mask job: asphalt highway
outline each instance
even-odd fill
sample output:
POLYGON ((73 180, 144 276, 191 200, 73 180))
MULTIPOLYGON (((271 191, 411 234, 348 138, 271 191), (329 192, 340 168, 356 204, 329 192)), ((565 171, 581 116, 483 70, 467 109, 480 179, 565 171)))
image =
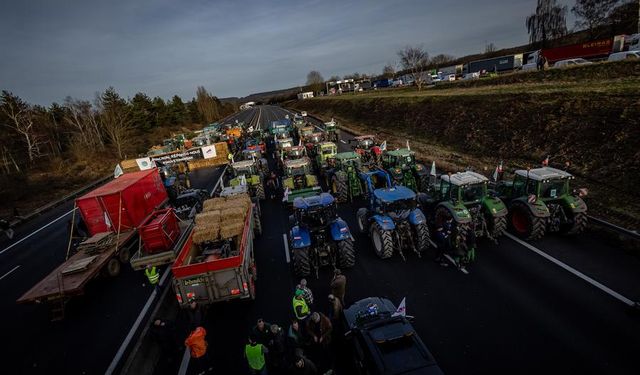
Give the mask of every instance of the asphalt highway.
MULTIPOLYGON (((48 308, 40 305, 18 305, 15 301, 23 294, 65 260, 68 237, 68 225, 73 207, 72 200, 16 228, 14 239, 10 241, 3 235, 0 244, 0 330, 5 342, 0 354, 4 374, 99 374, 104 373, 151 293, 152 289, 146 284, 143 273, 134 271, 128 267, 123 267, 120 276, 94 280, 88 286, 84 295, 70 301, 66 307, 65 320, 58 322, 50 322, 48 308)), ((211 190, 222 172, 222 168, 208 168, 191 172, 191 182, 194 187, 211 190)), ((249 121, 254 114, 250 112, 239 112, 230 120, 249 121)))

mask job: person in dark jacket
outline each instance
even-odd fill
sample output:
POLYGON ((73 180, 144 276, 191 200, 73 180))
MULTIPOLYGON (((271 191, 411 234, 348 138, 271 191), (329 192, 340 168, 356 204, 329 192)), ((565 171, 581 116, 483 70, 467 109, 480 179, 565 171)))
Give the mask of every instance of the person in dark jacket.
POLYGON ((200 307, 194 299, 192 299, 187 310, 188 317, 189 319, 190 329, 193 330, 197 327, 202 326, 203 319, 202 316, 202 312, 200 307))
POLYGON ((290 375, 317 375, 318 373, 317 368, 313 362, 300 353, 299 352, 293 364, 290 368, 290 375))
POLYGON ((341 271, 340 269, 335 269, 333 278, 330 284, 331 294, 338 298, 344 307, 345 303, 346 281, 347 283, 346 277, 341 271))
POLYGON ((160 319, 156 319, 150 327, 150 336, 159 344, 161 351, 161 356, 167 358, 169 362, 173 362, 175 360, 177 352, 177 344, 175 327, 174 323, 168 320, 160 319))
POLYGON ((333 328, 331 322, 327 317, 327 316, 320 312, 314 312, 311 317, 307 324, 307 333, 310 338, 312 344, 316 344, 326 348, 330 344, 331 340, 331 336, 333 328))
POLYGON ((269 361, 270 367, 275 373, 279 373, 287 368, 285 367, 286 345, 283 330, 281 327, 276 324, 272 324, 270 328, 271 336, 272 338, 268 347, 269 351, 269 361))
POLYGON ((271 330, 272 325, 270 323, 266 322, 261 318, 258 318, 256 325, 252 328, 252 333, 256 338, 258 343, 262 344, 270 348, 273 337, 271 330))

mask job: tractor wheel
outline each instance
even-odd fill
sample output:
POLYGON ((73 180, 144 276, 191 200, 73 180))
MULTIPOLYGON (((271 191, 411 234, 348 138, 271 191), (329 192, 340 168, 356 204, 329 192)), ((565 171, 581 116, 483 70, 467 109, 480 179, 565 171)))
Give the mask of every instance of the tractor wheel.
POLYGON ((360 233, 365 233, 367 232, 369 228, 367 216, 368 212, 369 211, 365 208, 359 208, 357 212, 357 218, 358 228, 360 233))
POLYGON ((425 193, 429 191, 429 175, 423 175, 419 176, 419 182, 418 191, 421 192, 425 193))
POLYGON ((565 226, 561 226, 561 233, 569 235, 576 235, 581 233, 585 231, 588 221, 586 212, 577 213, 573 214, 573 223, 565 226))
POLYGON ((393 254, 393 244, 392 233, 389 231, 383 230, 378 223, 374 223, 371 227, 371 239, 373 244, 374 250, 379 257, 383 259, 390 258, 393 254))
POLYGON ((489 214, 485 212, 485 218, 487 225, 487 230, 490 234, 493 239, 496 240, 500 237, 503 236, 506 230, 507 224, 506 216, 496 217, 489 214))
POLYGON ((254 210, 254 233, 258 236, 262 235, 262 227, 261 218, 259 213, 258 210, 254 210))
POLYGON ((509 222, 510 226, 518 237, 528 240, 537 240, 541 238, 545 235, 546 227, 546 222, 545 218, 535 217, 526 206, 515 202, 509 211, 509 222))
POLYGON ((332 186, 335 190, 336 198, 338 202, 348 202, 348 188, 345 173, 341 172, 337 172, 332 178, 332 186))
POLYGON ((416 249, 422 254, 430 245, 430 234, 428 226, 426 222, 422 223, 414 226, 416 238, 416 249))
POLYGON ((341 268, 352 268, 355 264, 355 250, 353 242, 351 239, 347 239, 338 242, 337 247, 338 252, 337 256, 340 269, 341 268))
POLYGON ((256 185, 255 192, 256 197, 260 200, 264 200, 266 198, 264 186, 262 183, 262 179, 260 179, 260 182, 256 185))
POLYGON ((301 277, 305 277, 309 275, 311 271, 311 267, 309 253, 309 246, 304 248, 296 249, 293 250, 293 265, 296 276, 301 277))
POLYGON ((118 258, 121 263, 126 264, 130 261, 131 256, 130 255, 130 249, 127 247, 123 247, 119 252, 118 258))
POLYGON ((111 258, 107 264, 106 269, 107 275, 113 277, 118 276, 121 270, 121 264, 118 258, 111 258))

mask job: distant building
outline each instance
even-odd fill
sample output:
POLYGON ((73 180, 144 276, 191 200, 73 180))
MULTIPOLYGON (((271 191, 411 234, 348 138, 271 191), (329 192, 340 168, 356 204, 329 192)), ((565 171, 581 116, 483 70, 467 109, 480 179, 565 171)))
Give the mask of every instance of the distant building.
POLYGON ((302 92, 297 94, 297 97, 299 100, 313 98, 314 96, 313 92, 302 92))
POLYGON ((248 102, 241 105, 240 108, 242 110, 252 108, 255 104, 255 102, 251 101, 252 102, 248 102))

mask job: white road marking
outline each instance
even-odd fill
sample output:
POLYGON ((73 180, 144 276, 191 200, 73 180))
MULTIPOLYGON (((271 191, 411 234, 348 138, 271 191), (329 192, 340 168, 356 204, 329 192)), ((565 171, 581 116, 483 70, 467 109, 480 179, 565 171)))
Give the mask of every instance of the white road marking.
POLYGON ((347 143, 346 141, 341 139, 340 142, 344 144, 348 144, 347 143))
POLYGON ((46 228, 68 215, 76 210, 76 208, 75 208, 55 219, 49 223, 40 228, 14 243, 1 251, 0 250, 0 255, 14 247, 46 228))
POLYGON ((1 281, 3 279, 12 273, 20 267, 20 265, 18 265, 16 266, 1 277, 0 278, 1 281))
POLYGON ((546 259, 569 272, 585 281, 608 294, 622 302, 630 306, 634 306, 635 302, 627 298, 597 281, 575 269, 526 242, 506 232, 505 236, 546 259))
MULTIPOLYGON (((143 308, 121 345, 109 366, 105 373, 107 375, 113 374, 115 370, 122 358, 134 335, 135 334, 150 308, 158 293, 158 288, 154 288, 143 308)), ((167 267, 159 283, 159 287, 163 286, 167 278, 171 273, 170 268, 167 267)))
POLYGON ((285 232, 283 235, 284 248, 285 250, 286 262, 289 263, 290 263, 290 259, 288 241, 287 235, 285 232))
MULTIPOLYGON (((450 260, 451 263, 455 266, 457 266, 457 262, 450 256, 447 254, 443 254, 444 256, 445 257, 450 260)), ((467 268, 462 267, 458 269, 465 274, 469 274, 469 272, 465 269, 467 268)))

